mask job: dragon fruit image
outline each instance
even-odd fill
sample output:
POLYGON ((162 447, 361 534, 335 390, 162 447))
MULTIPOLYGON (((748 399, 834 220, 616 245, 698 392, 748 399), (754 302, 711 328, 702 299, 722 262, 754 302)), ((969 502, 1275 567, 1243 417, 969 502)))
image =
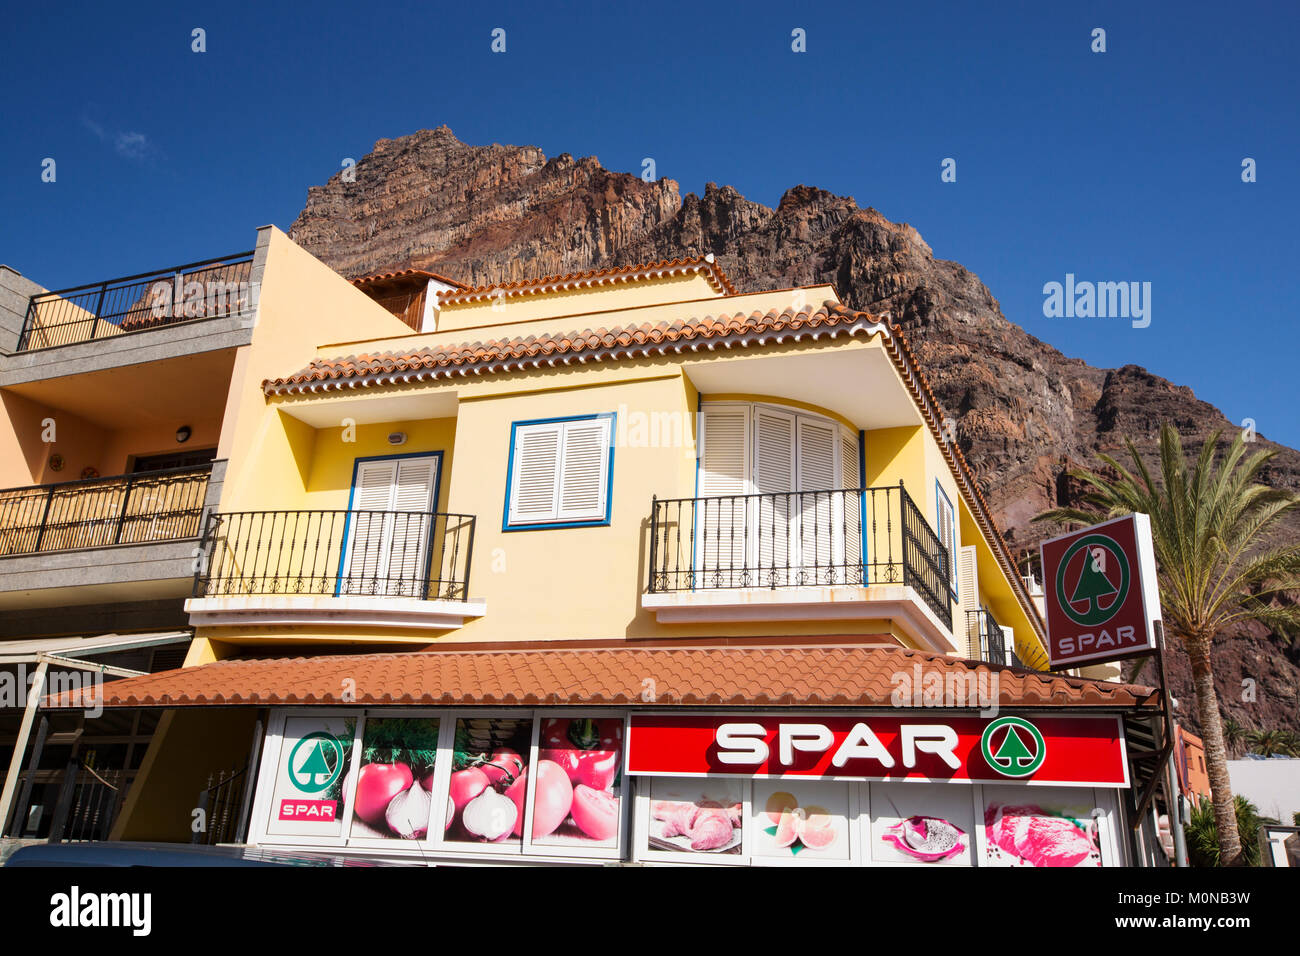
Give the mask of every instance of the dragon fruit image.
POLYGON ((892 826, 882 835, 882 839, 898 850, 917 860, 929 863, 938 862, 959 854, 966 849, 965 832, 943 818, 916 815, 909 817, 892 826))
POLYGON ((999 851, 1014 864, 1038 867, 1073 867, 1083 865, 1101 866, 1101 859, 1092 824, 1085 830, 1073 819, 1035 805, 1013 805, 992 803, 985 810, 985 824, 990 857, 994 859, 999 851))

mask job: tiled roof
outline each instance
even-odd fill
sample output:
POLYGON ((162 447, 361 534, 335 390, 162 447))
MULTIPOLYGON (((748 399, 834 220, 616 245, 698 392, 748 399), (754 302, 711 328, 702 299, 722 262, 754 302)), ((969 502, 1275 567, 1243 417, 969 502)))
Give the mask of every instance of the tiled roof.
POLYGON ((650 263, 533 278, 461 289, 453 292, 439 292, 438 297, 441 304, 472 302, 478 300, 546 293, 565 290, 595 287, 632 281, 649 277, 664 277, 695 272, 701 272, 717 292, 726 295, 737 295, 737 291, 711 253, 705 255, 650 263))
POLYGON ((354 285, 364 286, 377 284, 395 279, 402 279, 416 277, 435 280, 453 286, 460 291, 469 288, 465 284, 459 281, 430 271, 419 269, 406 269, 394 271, 376 273, 355 277, 350 280, 354 285))
MULTIPOLYGON (((578 705, 663 706, 890 707, 898 672, 913 674, 918 663, 924 673, 983 676, 986 682, 997 673, 1000 708, 1131 708, 1152 705, 1149 688, 998 667, 904 648, 842 647, 700 647, 419 652, 266 659, 235 659, 103 683, 104 707, 145 707, 381 704, 487 706, 578 705), (342 700, 344 688, 353 688, 353 700, 342 700)), ((78 707, 80 691, 67 691, 47 706, 78 707)))
MULTIPOLYGON (((309 366, 285 378, 269 379, 261 383, 268 396, 401 384, 589 362, 767 344, 806 336, 881 334, 883 345, 916 403, 955 476, 980 529, 986 537, 1025 614, 1043 631, 1042 617, 1026 591, 1011 552, 992 519, 992 513, 961 451, 942 426, 946 417, 899 327, 888 325, 886 317, 852 309, 830 299, 817 309, 741 313, 674 322, 591 330, 566 335, 503 339, 431 349, 314 360, 309 366)), ((1024 648, 1029 664, 1042 668, 1048 663, 1042 648, 1024 648)))
POLYGON ((829 301, 817 309, 740 313, 685 320, 590 330, 558 336, 532 336, 402 352, 357 355, 334 359, 318 359, 290 377, 263 381, 263 389, 268 396, 406 383, 461 376, 595 361, 634 358, 650 354, 736 347, 827 334, 892 334, 881 318, 829 301))

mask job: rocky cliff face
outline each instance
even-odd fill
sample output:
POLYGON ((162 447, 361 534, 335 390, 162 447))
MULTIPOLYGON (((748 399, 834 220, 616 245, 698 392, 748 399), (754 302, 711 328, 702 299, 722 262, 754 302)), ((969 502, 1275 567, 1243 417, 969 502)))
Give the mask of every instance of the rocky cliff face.
MULTIPOLYGON (((1230 436, 1235 426, 1190 391, 1133 366, 1103 371, 1066 356, 1007 320, 984 283, 957 263, 937 259, 918 233, 848 199, 806 186, 790 188, 774 211, 727 188, 708 184, 704 195, 680 197, 677 183, 604 170, 595 158, 546 157, 535 147, 465 145, 445 127, 379 143, 355 168, 355 183, 338 176, 309 190, 307 204, 290 231, 293 239, 346 276, 405 266, 428 268, 474 285, 713 252, 741 291, 830 282, 852 307, 888 314, 906 330, 1014 551, 1032 552, 1041 538, 1058 529, 1029 522, 1040 510, 1072 500, 1078 489, 1063 475, 1067 467, 1093 463, 1098 450, 1118 450, 1129 436, 1152 458, 1161 421, 1172 421, 1190 446, 1218 428, 1230 436)), ((1217 652, 1223 709, 1245 727, 1300 726, 1300 648, 1257 629, 1222 638, 1217 652), (1242 700, 1241 679, 1253 676, 1258 683, 1256 702, 1242 700)), ((1267 478, 1273 484, 1300 491, 1300 453, 1259 439, 1258 445, 1280 449, 1267 478)), ((1177 655, 1171 662, 1175 692, 1186 698, 1181 717, 1195 729, 1189 671, 1177 655)), ((1300 517, 1286 531, 1300 536, 1300 517)))

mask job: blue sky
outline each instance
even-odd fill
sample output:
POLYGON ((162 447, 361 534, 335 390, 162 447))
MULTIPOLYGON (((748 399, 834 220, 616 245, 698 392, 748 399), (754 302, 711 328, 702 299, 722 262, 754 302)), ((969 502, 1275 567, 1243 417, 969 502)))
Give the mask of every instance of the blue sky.
POLYGON ((1300 138, 1294 45, 1300 10, 1295 3, 991 4, 754 4, 360 4, 323 1, 309 6, 273 3, 64 5, 57 20, 39 5, 12 6, 0 42, 3 115, 1 260, 52 289, 251 248, 254 227, 271 221, 286 229, 304 204, 306 192, 381 139, 447 123, 467 143, 536 144, 548 154, 596 155, 607 168, 639 173, 645 156, 687 193, 717 181, 769 206, 800 182, 845 194, 919 230, 938 257, 957 260, 984 280, 1010 319, 1064 352, 1105 368, 1134 362, 1193 390, 1237 421, 1250 417, 1267 437, 1300 447, 1294 396, 1299 336, 1291 317, 1296 292, 1300 138), (1081 280, 1151 282, 1151 325, 1138 330, 1127 319, 1045 318, 1043 286, 1069 273, 1081 280), (207 53, 190 52, 194 27, 206 29, 207 53), (506 54, 489 50, 494 27, 506 29, 506 54), (941 183, 941 161, 956 159, 957 182, 941 183), (57 182, 40 182, 45 157, 56 159, 57 182), (807 53, 790 51, 794 28, 806 30, 807 53), (1106 29, 1106 53, 1090 51, 1096 27, 1106 29), (1257 163, 1257 182, 1242 183, 1242 160, 1257 163))

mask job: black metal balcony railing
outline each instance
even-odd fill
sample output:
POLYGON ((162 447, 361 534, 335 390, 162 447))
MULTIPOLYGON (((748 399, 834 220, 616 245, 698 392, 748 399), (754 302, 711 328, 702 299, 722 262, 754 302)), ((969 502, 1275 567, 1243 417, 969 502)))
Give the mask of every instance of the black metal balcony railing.
POLYGON ((133 276, 31 296, 16 350, 23 351, 73 344, 205 318, 237 315, 251 307, 252 251, 133 276))
POLYGON ((901 485, 886 487, 679 499, 655 499, 652 504, 649 589, 651 593, 690 590, 897 583, 912 586, 937 616, 952 629, 951 605, 945 572, 949 559, 947 551, 901 485))
POLYGON ((210 465, 10 489, 0 492, 0 556, 5 556, 199 537, 201 517, 211 471, 210 465))
POLYGON ((296 511, 212 513, 206 528, 195 582, 194 597, 215 597, 255 595, 379 596, 466 601, 475 525, 474 516, 426 512, 360 511, 296 511))
POLYGON ((998 665, 1007 665, 1006 647, 1003 633, 1000 626, 990 611, 982 609, 966 610, 967 632, 971 645, 971 651, 981 660, 998 665))

